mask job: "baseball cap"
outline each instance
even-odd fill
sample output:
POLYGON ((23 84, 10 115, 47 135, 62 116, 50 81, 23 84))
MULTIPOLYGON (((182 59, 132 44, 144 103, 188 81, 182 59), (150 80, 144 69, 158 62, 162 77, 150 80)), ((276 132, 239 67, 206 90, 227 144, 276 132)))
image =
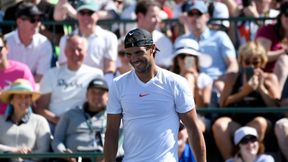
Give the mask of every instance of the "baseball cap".
POLYGON ((195 9, 201 12, 202 13, 207 13, 208 12, 208 8, 206 4, 201 0, 197 0, 193 3, 192 3, 191 7, 188 9, 188 13, 189 12, 195 9))
POLYGON ((104 79, 100 78, 96 78, 92 80, 91 80, 88 85, 87 89, 94 88, 98 88, 103 89, 108 91, 109 89, 108 90, 108 85, 106 81, 104 79))
POLYGON ((246 136, 249 135, 253 136, 258 137, 258 135, 256 129, 252 127, 247 126, 243 126, 245 127, 242 127, 236 130, 234 134, 234 144, 237 145, 238 145, 241 140, 246 136))
POLYGON ((38 16, 42 16, 43 14, 38 8, 35 4, 28 2, 24 2, 20 4, 16 12, 16 16, 17 18, 23 16, 29 17, 38 16))
POLYGON ((95 1, 97 0, 83 0, 79 1, 77 9, 77 11, 83 10, 85 9, 93 11, 98 11, 100 9, 100 5, 95 1))
POLYGON ((191 55, 196 56, 200 55, 199 49, 199 45, 198 44, 195 40, 187 38, 182 38, 184 39, 177 40, 175 43, 174 47, 175 49, 174 56, 176 56, 180 54, 184 54, 183 53, 191 55))
MULTIPOLYGON (((218 2, 213 2, 214 8, 212 16, 212 18, 229 18, 229 12, 227 7, 224 3, 218 2)), ((215 24, 223 25, 227 28, 229 28, 230 24, 228 20, 223 20, 225 21, 216 20, 218 21, 213 21, 210 23, 215 24)))
POLYGON ((126 36, 125 37, 124 42, 124 46, 125 48, 136 47, 143 47, 153 45, 153 41, 152 34, 146 30, 144 29, 137 28, 128 32, 126 36))

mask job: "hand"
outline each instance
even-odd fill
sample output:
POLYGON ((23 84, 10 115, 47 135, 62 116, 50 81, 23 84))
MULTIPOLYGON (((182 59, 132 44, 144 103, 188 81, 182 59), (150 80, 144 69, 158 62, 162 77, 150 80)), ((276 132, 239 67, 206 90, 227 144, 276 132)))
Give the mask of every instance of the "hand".
POLYGON ((12 151, 12 152, 24 154, 30 153, 33 151, 29 148, 24 146, 25 147, 21 147, 15 148, 16 149, 12 151))
MULTIPOLYGON (((69 158, 65 158, 63 159, 69 162, 77 162, 76 158, 72 158, 70 156, 69 158)), ((63 151, 65 152, 63 153, 73 153, 73 151, 69 149, 67 149, 63 151)))
POLYGON ((251 2, 253 3, 251 5, 244 8, 243 7, 243 11, 245 15, 245 16, 249 17, 253 17, 258 18, 259 16, 259 14, 257 10, 255 2, 251 2))
POLYGON ((253 90, 257 90, 260 84, 259 81, 259 77, 258 76, 254 74, 250 79, 249 78, 248 84, 253 90))

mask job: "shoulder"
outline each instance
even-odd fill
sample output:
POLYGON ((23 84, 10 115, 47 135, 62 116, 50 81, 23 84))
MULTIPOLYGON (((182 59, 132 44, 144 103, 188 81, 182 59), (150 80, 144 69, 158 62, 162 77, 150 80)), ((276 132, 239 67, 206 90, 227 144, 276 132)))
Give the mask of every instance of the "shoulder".
POLYGON ((265 161, 266 162, 274 162, 274 158, 270 155, 266 154, 263 154, 259 155, 256 161, 257 162, 265 161))
POLYGON ((102 76, 103 75, 103 71, 101 69, 93 67, 83 64, 84 65, 82 65, 80 70, 85 73, 88 73, 92 75, 92 74, 101 75, 102 76))
POLYGON ((97 26, 97 34, 99 34, 104 37, 112 39, 110 38, 116 38, 117 40, 117 36, 112 32, 108 30, 101 28, 103 27, 97 26))
POLYGON ((47 119, 42 116, 34 113, 31 114, 31 120, 32 118, 35 122, 40 123, 38 122, 44 123, 48 123, 48 121, 46 120, 47 119))
POLYGON ((4 39, 9 42, 9 41, 13 40, 15 34, 17 34, 17 32, 15 31, 13 31, 4 35, 4 39))

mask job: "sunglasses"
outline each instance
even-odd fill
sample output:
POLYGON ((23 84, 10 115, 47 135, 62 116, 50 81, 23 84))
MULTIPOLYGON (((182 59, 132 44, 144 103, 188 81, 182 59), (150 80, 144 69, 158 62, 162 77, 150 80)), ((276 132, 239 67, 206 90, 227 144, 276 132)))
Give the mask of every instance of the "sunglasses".
POLYGON ((27 21, 27 20, 31 23, 37 23, 41 21, 42 20, 38 17, 22 17, 21 19, 25 21, 27 21))
POLYGON ((181 59, 186 59, 184 58, 189 55, 184 54, 180 54, 177 56, 181 59))
POLYGON ((120 51, 119 50, 118 55, 121 57, 125 56, 125 51, 120 51))
POLYGON ((84 15, 90 16, 95 13, 94 11, 86 10, 82 10, 78 12, 80 13, 79 14, 82 16, 86 16, 84 15))
POLYGON ((191 17, 195 17, 193 16, 198 17, 199 17, 203 15, 201 12, 197 11, 190 11, 192 12, 188 12, 188 16, 191 17))
POLYGON ((244 145, 249 143, 249 142, 253 143, 257 141, 257 137, 253 136, 249 135, 251 136, 247 136, 243 138, 240 142, 240 144, 244 144, 244 145))
POLYGON ((247 66, 254 65, 252 66, 257 67, 261 65, 261 60, 260 59, 256 60, 249 61, 251 60, 248 59, 244 61, 245 65, 247 66))

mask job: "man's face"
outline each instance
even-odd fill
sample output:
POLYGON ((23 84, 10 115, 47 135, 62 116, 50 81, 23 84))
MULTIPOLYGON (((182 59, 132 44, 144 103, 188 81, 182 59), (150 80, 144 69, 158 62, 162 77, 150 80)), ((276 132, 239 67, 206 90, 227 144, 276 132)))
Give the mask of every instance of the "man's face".
POLYGON ((29 35, 31 36, 37 33, 40 26, 40 16, 32 16, 28 17, 26 16, 22 16, 17 19, 17 25, 19 32, 22 32, 22 34, 29 35))
POLYGON ((130 64, 134 67, 135 71, 139 73, 145 73, 150 71, 153 63, 154 62, 153 51, 155 50, 155 46, 154 45, 150 47, 135 47, 127 48, 126 50, 126 54, 129 59, 130 64))
POLYGON ((153 6, 149 7, 149 8, 146 14, 147 15, 144 15, 140 13, 139 14, 137 18, 141 25, 140 26, 145 29, 151 32, 155 30, 159 22, 160 22, 159 18, 160 8, 156 6, 153 6))
POLYGON ((8 54, 7 48, 4 44, 3 40, 1 38, 0 40, 0 65, 2 65, 7 59, 7 52, 8 54))
POLYGON ((188 12, 188 19, 189 25, 192 31, 194 30, 198 31, 199 30, 203 30, 206 26, 209 19, 209 17, 207 13, 205 14, 201 13, 199 10, 193 9, 192 11, 188 12))
POLYGON ((89 107, 93 108, 95 110, 99 110, 106 107, 108 102, 108 91, 104 89, 100 88, 96 88, 96 87, 94 88, 89 88, 87 91, 87 102, 88 100, 89 107))
POLYGON ((74 36, 76 37, 69 38, 71 39, 67 41, 67 44, 65 50, 65 54, 67 58, 67 63, 68 67, 72 68, 76 68, 82 65, 84 58, 87 52, 87 46, 86 41, 82 38, 78 36, 74 36))
POLYGON ((82 30, 83 29, 87 29, 91 28, 95 26, 98 20, 98 16, 96 12, 90 10, 84 9, 77 12, 77 17, 79 24, 82 30))

